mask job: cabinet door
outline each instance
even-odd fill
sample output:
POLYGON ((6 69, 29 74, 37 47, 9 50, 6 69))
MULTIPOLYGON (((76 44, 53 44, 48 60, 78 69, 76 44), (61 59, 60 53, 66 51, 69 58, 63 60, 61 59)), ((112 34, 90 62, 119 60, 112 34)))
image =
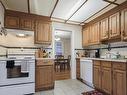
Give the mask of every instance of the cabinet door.
POLYGON ((109 19, 110 23, 109 21, 109 38, 112 39, 120 38, 121 37, 120 32, 120 13, 116 13, 116 14, 111 15, 109 19))
POLYGON ((50 22, 36 21, 36 25, 35 34, 35 43, 38 44, 51 44, 51 37, 52 35, 51 30, 51 26, 50 22))
POLYGON ((122 36, 122 40, 127 40, 127 9, 126 9, 122 11, 121 18, 121 28, 122 36))
POLYGON ((112 75, 111 68, 102 67, 102 90, 107 93, 111 95, 112 91, 112 75))
POLYGON ((93 69, 93 82, 95 87, 99 89, 101 89, 101 67, 99 66, 94 66, 93 69))
POLYGON ((93 33, 94 29, 94 25, 90 25, 89 28, 89 45, 93 44, 94 36, 94 31, 93 33))
POLYGON ((51 66, 39 66, 37 67, 36 68, 36 83, 35 81, 36 86, 36 90, 44 90, 49 88, 53 86, 54 82, 53 73, 53 67, 51 66))
POLYGON ((99 44, 100 39, 99 30, 99 22, 95 23, 90 26, 90 30, 89 34, 90 32, 89 36, 90 34, 90 38, 89 41, 90 39, 90 44, 99 44))
POLYGON ((113 73, 113 95, 127 95, 126 88, 127 88, 126 83, 126 78, 127 80, 126 75, 126 71, 118 70, 114 70, 113 73))
POLYGON ((80 79, 80 59, 76 59, 76 75, 77 79, 80 79))
POLYGON ((83 46, 88 46, 89 42, 89 27, 85 27, 87 28, 83 29, 83 40, 82 38, 83 42, 83 46))
POLYGON ((34 20, 31 18, 21 18, 20 23, 20 27, 21 29, 30 30, 34 30, 34 20))
POLYGON ((8 28, 12 28, 19 29, 19 17, 10 16, 6 16, 5 19, 5 27, 8 28))
POLYGON ((102 20, 100 26, 100 37, 101 41, 108 40, 109 33, 108 26, 109 25, 108 22, 108 18, 106 18, 102 20))
POLYGON ((99 44, 100 39, 99 30, 100 32, 99 22, 95 23, 93 26, 93 31, 92 29, 93 37, 92 35, 93 39, 93 44, 99 44))

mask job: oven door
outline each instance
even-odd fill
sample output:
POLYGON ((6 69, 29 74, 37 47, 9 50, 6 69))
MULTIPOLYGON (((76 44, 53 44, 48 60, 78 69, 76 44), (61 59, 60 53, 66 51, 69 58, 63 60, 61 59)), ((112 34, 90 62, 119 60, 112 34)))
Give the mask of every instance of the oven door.
POLYGON ((28 61, 27 59, 27 64, 26 66, 29 66, 25 68, 25 66, 25 64, 23 68, 22 65, 23 63, 24 65, 26 61, 15 61, 15 63, 13 67, 10 66, 9 68, 9 66, 7 62, 8 61, 0 61, 0 86, 16 85, 21 84, 34 83, 35 81, 35 62, 34 60, 30 60, 28 61))

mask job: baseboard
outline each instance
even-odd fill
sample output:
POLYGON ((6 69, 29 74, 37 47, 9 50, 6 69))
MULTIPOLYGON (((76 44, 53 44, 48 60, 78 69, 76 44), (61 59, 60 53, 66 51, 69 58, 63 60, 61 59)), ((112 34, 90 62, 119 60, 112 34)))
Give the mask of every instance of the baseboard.
POLYGON ((79 80, 88 86, 94 89, 95 88, 93 84, 89 82, 82 79, 79 80))

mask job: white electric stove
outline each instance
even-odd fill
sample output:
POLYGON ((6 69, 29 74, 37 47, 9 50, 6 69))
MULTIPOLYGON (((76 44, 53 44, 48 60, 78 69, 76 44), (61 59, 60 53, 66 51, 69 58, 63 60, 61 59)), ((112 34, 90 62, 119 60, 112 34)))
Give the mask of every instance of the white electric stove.
POLYGON ((0 95, 33 95, 35 92, 35 55, 34 57, 35 53, 35 52, 30 50, 22 49, 9 49, 8 52, 8 58, 3 60, 0 60, 0 95))

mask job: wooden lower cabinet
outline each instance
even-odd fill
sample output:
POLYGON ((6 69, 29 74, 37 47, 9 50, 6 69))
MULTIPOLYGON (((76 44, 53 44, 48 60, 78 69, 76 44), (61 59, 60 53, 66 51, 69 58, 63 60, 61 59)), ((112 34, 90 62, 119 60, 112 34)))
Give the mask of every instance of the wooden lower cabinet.
POLYGON ((123 64, 121 63, 117 63, 115 64, 114 62, 113 69, 113 95, 127 95, 127 80, 126 76, 127 78, 126 73, 127 75, 126 70, 126 66, 123 62, 123 64), (118 69, 117 66, 114 65, 116 65, 119 64, 118 67, 118 69), (116 68, 114 68, 115 66, 116 68))
POLYGON ((39 63, 38 62, 35 64, 39 64, 39 65, 36 66, 36 71, 35 75, 36 73, 35 84, 35 90, 37 91, 41 91, 51 89, 55 88, 54 87, 54 68, 53 64, 49 64, 48 66, 48 63, 44 63, 42 61, 42 64, 41 64, 40 60, 39 63), (41 65, 43 64, 45 65, 41 65))
POLYGON ((80 79, 80 58, 76 58, 76 78, 79 79, 80 79))
POLYGON ((111 68, 103 67, 102 68, 102 85, 101 83, 102 87, 102 90, 107 93, 111 95, 112 91, 112 73, 111 68))
POLYGON ((95 87, 99 89, 101 89, 101 67, 99 66, 94 66, 93 70, 94 70, 93 74, 94 72, 93 76, 94 74, 93 78, 93 82, 95 87))
POLYGON ((110 95, 127 95, 127 76, 126 73, 127 75, 126 71, 127 73, 126 67, 126 63, 110 62, 108 61, 94 61, 93 72, 93 83, 96 89, 98 89, 105 92, 110 95), (98 63, 100 62, 100 66, 98 63))

